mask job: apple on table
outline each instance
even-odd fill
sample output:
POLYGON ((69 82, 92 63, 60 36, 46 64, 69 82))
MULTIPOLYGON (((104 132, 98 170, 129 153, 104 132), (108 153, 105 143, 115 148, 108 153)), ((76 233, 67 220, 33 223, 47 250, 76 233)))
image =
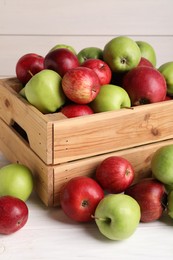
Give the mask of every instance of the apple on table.
POLYGON ((11 164, 6 165, 0 169, 0 196, 3 196, 8 195, 16 197, 24 201, 28 199, 32 192, 34 187, 34 181, 32 173, 30 169, 26 166, 22 164, 15 163, 11 163, 11 164))
POLYGON ((109 194, 104 197, 99 203, 96 208, 95 213, 93 217, 95 220, 97 226, 102 235, 106 237, 111 240, 123 240, 128 238, 132 236, 139 225, 141 213, 140 212, 140 207, 136 200, 129 196, 122 193, 118 193, 120 194, 109 194))
POLYGON ((165 145, 156 150, 152 157, 151 162, 151 170, 154 177, 158 180, 166 185, 173 186, 173 148, 173 144, 168 144, 170 145, 165 145))
POLYGON ((146 178, 132 185, 125 190, 125 194, 126 194, 132 197, 137 201, 140 206, 141 210, 141 217, 140 221, 145 223, 157 220, 161 217, 163 213, 166 208, 167 202, 167 195, 166 190, 164 184, 157 180, 158 179, 150 178, 146 178))
POLYGON ((100 186, 93 178, 84 176, 76 176, 78 177, 74 177, 65 183, 61 190, 60 195, 60 205, 65 214, 70 218, 75 221, 80 222, 88 222, 92 221, 92 216, 94 213, 95 209, 99 202, 104 196, 104 194, 103 190, 100 186))
POLYGON ((120 193, 125 191, 132 183, 134 179, 135 174, 134 169, 131 163, 126 159, 120 156, 109 156, 100 163, 97 167, 95 175, 96 180, 106 192, 113 193, 120 193))
POLYGON ((28 220, 29 212, 28 208, 25 202, 22 200, 18 198, 11 196, 7 196, 1 196, 0 199, 0 234, 8 235, 13 233, 19 230, 25 225, 28 220))

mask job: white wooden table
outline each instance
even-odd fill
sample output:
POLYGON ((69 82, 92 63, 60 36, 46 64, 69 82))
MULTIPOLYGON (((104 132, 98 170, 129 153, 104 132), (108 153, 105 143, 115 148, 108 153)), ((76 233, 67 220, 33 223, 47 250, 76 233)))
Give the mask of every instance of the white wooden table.
MULTIPOLYGON (((151 259, 164 260, 173 259, 173 220, 169 218, 165 215, 161 220, 150 223, 141 223, 134 234, 129 239, 122 241, 110 241, 102 236, 94 223, 81 224, 73 222, 66 217, 60 208, 46 208, 34 192, 27 202, 29 209, 29 219, 25 226, 17 232, 7 236, 0 235, 0 259, 7 260, 15 259, 20 260, 50 260, 54 259, 59 260, 67 259, 72 260, 82 259, 89 260, 103 259, 112 260, 126 260, 130 259, 137 260, 146 260, 151 259)), ((0 151, 0 167, 9 163, 0 151)))

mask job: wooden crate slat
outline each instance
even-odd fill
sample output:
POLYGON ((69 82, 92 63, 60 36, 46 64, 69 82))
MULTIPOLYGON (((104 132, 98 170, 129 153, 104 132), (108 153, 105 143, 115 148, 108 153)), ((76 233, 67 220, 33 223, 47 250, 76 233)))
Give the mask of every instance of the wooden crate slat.
POLYGON ((0 81, 0 116, 7 124, 11 125, 15 122, 23 129, 24 129, 27 134, 29 141, 30 147, 47 163, 52 163, 52 123, 48 117, 44 117, 44 115, 34 107, 28 103, 25 99, 20 96, 16 91, 20 89, 20 84, 14 79, 5 79, 0 81))
POLYGON ((22 140, 21 136, 16 133, 13 128, 12 128, 8 125, 1 119, 0 120, 0 148, 3 153, 7 159, 11 162, 14 162, 21 163, 27 166, 32 170, 34 177, 35 183, 35 187, 38 194, 42 200, 46 205, 52 205, 53 203, 53 169, 45 164, 30 148, 28 145, 28 143, 23 140, 22 140))
POLYGON ((135 107, 132 109, 122 109, 117 111, 94 114, 94 115, 71 119, 69 120, 61 120, 53 124, 54 132, 54 164, 61 162, 70 161, 95 155, 119 150, 140 145, 159 141, 172 138, 173 134, 173 116, 172 112, 173 108, 173 101, 162 102, 135 107))

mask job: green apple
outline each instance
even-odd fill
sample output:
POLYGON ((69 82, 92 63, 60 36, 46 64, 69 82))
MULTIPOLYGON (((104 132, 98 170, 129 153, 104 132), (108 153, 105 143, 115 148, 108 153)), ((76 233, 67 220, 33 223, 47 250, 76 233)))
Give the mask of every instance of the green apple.
POLYGON ((124 193, 121 193, 117 194, 110 194, 105 196, 99 203, 96 208, 94 218, 97 225, 101 233, 106 237, 112 240, 123 240, 129 238, 135 231, 139 224, 141 215, 140 208, 140 207, 136 200, 131 197, 131 196, 123 194, 124 193))
POLYGON ((101 59, 102 61, 103 57, 103 50, 98 47, 87 47, 83 49, 77 54, 80 65, 81 64, 88 59, 92 59, 90 58, 97 59, 101 59))
POLYGON ((125 72, 130 70, 138 65, 140 61, 141 57, 141 52, 136 42, 132 39, 128 37, 124 36, 120 36, 114 38, 107 43, 104 47, 103 52, 103 57, 104 61, 108 64, 113 72, 125 72))
POLYGON ((173 218, 173 190, 169 192, 168 195, 167 210, 168 215, 172 218, 173 218))
POLYGON ((163 183, 167 185, 172 186, 173 184, 173 144, 169 144, 171 145, 167 145, 163 146, 156 150, 156 151, 153 155, 153 156, 151 160, 151 170, 154 177, 163 183))
POLYGON ((4 196, 8 195, 16 197, 24 201, 26 201, 29 197, 33 190, 34 184, 33 176, 31 170, 27 167, 25 165, 14 163, 12 163, 5 166, 3 166, 0 170, 0 196, 4 196))
POLYGON ((141 56, 145 58, 151 62, 154 67, 156 66, 156 54, 154 49, 148 42, 142 41, 136 41, 136 42, 139 47, 141 52, 141 56))
POLYGON ((46 69, 45 69, 36 74, 29 80, 25 86, 23 91, 28 102, 34 106, 43 113, 47 113, 54 112, 58 109, 64 104, 66 99, 64 93, 62 89, 61 83, 62 79, 60 75, 56 72, 52 70, 46 69))
POLYGON ((173 96, 173 61, 169 61, 171 62, 167 62, 161 65, 158 69, 164 77, 166 81, 167 87, 167 94, 173 96))
POLYGON ((59 44, 55 45, 55 46, 51 48, 49 52, 53 51, 60 48, 66 48, 76 55, 77 55, 77 52, 76 51, 72 46, 64 44, 59 44))
POLYGON ((168 193, 173 190, 173 185, 170 185, 164 184, 166 192, 168 193))
POLYGON ((91 107, 95 113, 102 112, 117 110, 122 109, 120 108, 130 107, 131 105, 130 97, 129 96, 127 92, 121 87, 111 84, 106 84, 101 87, 100 91, 96 97, 90 104, 91 107))

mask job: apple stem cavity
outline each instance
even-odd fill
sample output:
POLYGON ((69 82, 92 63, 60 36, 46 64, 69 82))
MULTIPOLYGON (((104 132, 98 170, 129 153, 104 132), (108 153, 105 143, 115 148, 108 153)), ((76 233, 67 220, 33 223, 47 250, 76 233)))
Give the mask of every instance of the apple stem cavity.
POLYGON ((88 202, 87 200, 83 200, 81 205, 83 206, 81 207, 87 207, 89 203, 88 202))
POLYGON ((120 62, 122 63, 120 64, 126 64, 127 62, 126 58, 122 57, 124 58, 121 58, 120 62))

